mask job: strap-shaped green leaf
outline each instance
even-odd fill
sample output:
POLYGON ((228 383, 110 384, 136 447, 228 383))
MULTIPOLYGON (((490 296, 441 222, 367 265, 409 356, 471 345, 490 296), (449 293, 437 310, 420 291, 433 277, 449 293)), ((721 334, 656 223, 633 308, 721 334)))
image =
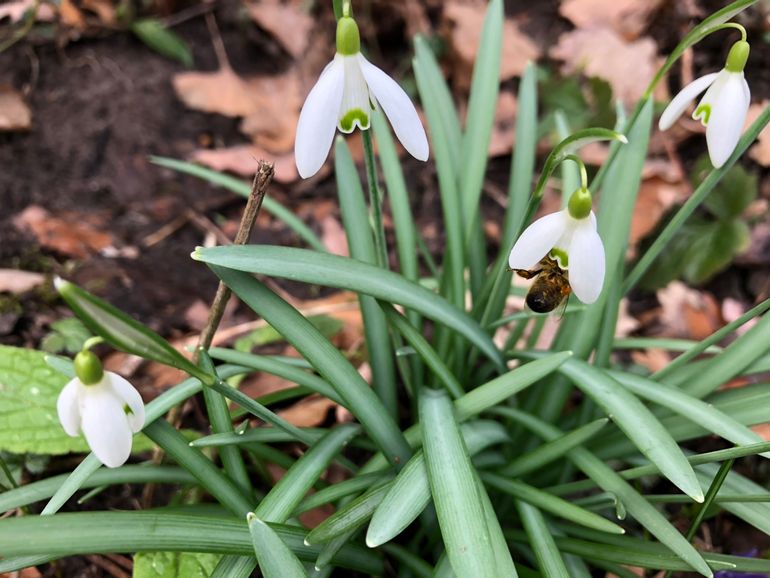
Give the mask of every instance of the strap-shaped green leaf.
POLYGON ((423 389, 419 399, 419 412, 422 425, 423 446, 431 493, 436 510, 445 547, 455 574, 459 576, 498 576, 496 557, 485 518, 483 503, 476 485, 475 471, 461 436, 459 426, 455 420, 453 404, 444 391, 423 389))
POLYGON ((221 268, 290 279, 302 282, 347 289, 376 297, 381 300, 416 310, 428 317, 458 332, 474 344, 503 370, 504 366, 501 354, 492 341, 479 325, 463 312, 435 294, 395 273, 348 258, 293 248, 272 246, 228 246, 230 247, 196 248, 193 258, 221 268))
POLYGON ((261 572, 265 578, 306 578, 307 574, 302 564, 277 533, 267 524, 253 514, 246 517, 250 533, 253 541, 254 551, 258 561, 261 572))

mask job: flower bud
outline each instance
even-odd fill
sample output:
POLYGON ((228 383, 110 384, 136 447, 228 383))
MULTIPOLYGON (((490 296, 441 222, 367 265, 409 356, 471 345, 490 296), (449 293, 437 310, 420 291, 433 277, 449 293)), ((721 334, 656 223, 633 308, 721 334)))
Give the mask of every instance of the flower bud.
POLYGON ((83 385, 91 385, 98 384, 102 379, 104 374, 101 362, 95 354, 87 350, 83 350, 77 354, 74 360, 74 365, 75 373, 77 377, 83 385))
POLYGON ((576 219, 584 219, 588 217, 592 209, 592 196, 590 192, 587 188, 579 188, 571 196, 568 203, 568 209, 570 216, 576 219))
POLYGON ((354 55, 360 53, 360 35, 358 26, 354 19, 349 16, 344 16, 337 21, 336 40, 336 47, 337 53, 346 56, 354 55))

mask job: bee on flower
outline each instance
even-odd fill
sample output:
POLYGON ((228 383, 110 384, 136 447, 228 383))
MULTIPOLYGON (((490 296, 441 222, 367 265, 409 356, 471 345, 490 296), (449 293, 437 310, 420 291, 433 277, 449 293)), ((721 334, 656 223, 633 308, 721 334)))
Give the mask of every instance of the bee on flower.
POLYGON ((590 304, 597 300, 602 291, 605 274, 605 254, 602 241, 597 231, 596 217, 592 209, 592 197, 587 188, 582 187, 573 193, 566 208, 538 219, 525 229, 514 245, 509 255, 509 267, 526 279, 536 278, 526 298, 527 304, 533 311, 543 313, 554 310, 570 293, 574 293, 583 303, 590 304))
POLYGON ((326 66, 317 82, 308 95, 300 114, 295 138, 295 162, 301 178, 309 178, 318 172, 328 155, 337 128, 344 133, 350 133, 357 127, 362 130, 370 129, 371 115, 378 105, 382 108, 400 142, 409 153, 419 160, 426 161, 429 154, 427 137, 416 110, 410 99, 396 81, 366 59, 360 52, 360 33, 355 20, 345 13, 338 21, 336 35, 336 53, 333 60, 326 66))
POLYGON ((745 38, 733 45, 728 55, 725 67, 719 72, 711 73, 697 79, 686 86, 673 98, 660 117, 659 127, 662 131, 670 128, 683 113, 691 101, 704 91, 706 92, 693 113, 692 118, 700 121, 706 128, 706 140, 711 163, 716 168, 723 166, 735 149, 742 132, 750 102, 750 89, 744 77, 744 69, 751 49, 745 38))
POLYGON ((104 371, 98 358, 91 351, 83 350, 75 356, 74 365, 76 376, 62 390, 57 401, 58 416, 63 428, 68 435, 76 437, 82 432, 89 446, 99 460, 106 466, 112 468, 122 466, 130 456, 133 434, 142 430, 145 420, 145 409, 141 396, 129 382, 117 374, 104 371))

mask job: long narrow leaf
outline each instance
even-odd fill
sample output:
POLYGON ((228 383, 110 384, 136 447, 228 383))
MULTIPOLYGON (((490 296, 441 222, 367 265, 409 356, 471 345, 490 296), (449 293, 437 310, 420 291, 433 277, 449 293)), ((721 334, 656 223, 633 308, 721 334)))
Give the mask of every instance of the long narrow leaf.
POLYGON ((254 551, 258 561, 260 569, 265 578, 306 578, 307 574, 302 564, 296 556, 288 547, 277 533, 262 520, 250 513, 247 520, 250 533, 253 541, 254 551))
POLYGON ((198 248, 193 257, 208 264, 251 273, 256 273, 351 290, 373 296, 381 300, 413 309, 434 320, 455 330, 472 342, 500 367, 504 367, 502 356, 492 341, 479 325, 461 311, 429 291, 395 273, 350 259, 293 248, 269 246, 231 246, 232 247, 198 248))
POLYGON ((448 396, 443 392, 432 390, 423 390, 419 399, 420 418, 422 423, 424 453, 431 493, 435 506, 445 546, 453 569, 458 576, 498 576, 496 558, 484 515, 483 504, 476 486, 474 469, 467 452, 454 416, 454 409, 448 396))

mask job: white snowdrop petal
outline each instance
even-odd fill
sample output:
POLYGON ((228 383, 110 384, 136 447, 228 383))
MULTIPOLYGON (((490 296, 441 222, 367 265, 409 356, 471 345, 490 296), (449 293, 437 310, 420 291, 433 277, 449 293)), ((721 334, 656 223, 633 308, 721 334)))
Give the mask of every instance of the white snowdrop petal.
POLYGON ((692 116, 693 120, 699 120, 704 127, 707 126, 713 111, 714 104, 722 90, 722 89, 730 74, 727 70, 723 69, 717 75, 717 77, 705 93, 694 110, 692 116))
POLYGON ((690 102, 694 100, 698 95, 709 87, 716 79, 719 73, 711 73, 695 80, 683 88, 671 101, 662 114, 659 121, 659 126, 660 130, 666 130, 672 126, 684 112, 690 102))
POLYGON ((734 151, 742 132, 748 109, 749 103, 746 97, 743 75, 742 73, 728 73, 730 74, 712 105, 711 117, 707 126, 706 135, 709 155, 714 168, 721 168, 734 151))
POLYGON ((605 254, 603 244, 599 235, 590 221, 587 220, 575 228, 569 250, 569 280, 573 291, 580 301, 587 304, 595 302, 601 293, 603 286, 605 274, 605 254))
POLYGON ((308 95, 301 111, 297 127, 295 145, 295 160, 298 171, 302 178, 308 178, 317 173, 326 159, 332 143, 343 93, 344 81, 344 66, 340 56, 336 56, 320 77, 318 81, 308 95))
POLYGON ((358 59, 362 72, 371 92, 374 96, 390 122, 397 137, 406 150, 415 158, 425 162, 429 156, 429 149, 427 137, 414 105, 398 83, 377 67, 366 60, 360 53, 358 59))
POLYGON ((566 210, 547 215, 533 222, 520 236, 511 250, 508 261, 511 269, 530 269, 540 261, 554 246, 564 232, 569 219, 566 210))
POLYGON ((116 396, 110 387, 90 386, 81 400, 82 422, 82 430, 91 449, 97 457, 105 466, 113 468, 123 465, 130 455, 133 434, 129 426, 122 401, 116 396))
POLYGON ((133 433, 139 432, 143 428, 145 420, 145 407, 140 394, 128 381, 119 375, 111 372, 105 372, 110 386, 113 390, 115 394, 131 411, 125 414, 125 416, 133 433))
POLYGON ((73 437, 78 436, 80 431, 81 417, 78 402, 79 387, 83 387, 80 382, 76 377, 67 383, 60 393, 57 399, 57 411, 60 423, 67 434, 73 437))

